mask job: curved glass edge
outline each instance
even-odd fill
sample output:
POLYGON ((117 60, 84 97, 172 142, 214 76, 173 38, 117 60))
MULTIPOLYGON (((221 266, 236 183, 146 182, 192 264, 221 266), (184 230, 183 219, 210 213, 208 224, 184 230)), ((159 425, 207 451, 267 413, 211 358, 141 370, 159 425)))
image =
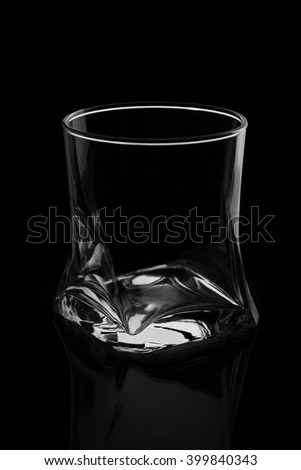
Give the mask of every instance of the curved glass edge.
POLYGON ((140 103, 117 103, 91 107, 82 109, 69 114, 63 119, 62 124, 65 130, 71 135, 87 140, 112 144, 127 145, 150 146, 161 146, 184 145, 204 143, 212 142, 226 139, 234 137, 240 134, 246 130, 248 123, 246 118, 241 114, 235 111, 220 107, 205 105, 186 103, 167 103, 163 102, 157 103, 140 103), (227 116, 238 121, 240 124, 237 128, 212 134, 186 137, 170 138, 132 138, 113 136, 102 135, 74 129, 70 124, 73 120, 87 115, 104 112, 139 109, 182 109, 186 111, 190 111, 207 112, 213 114, 218 114, 227 116))

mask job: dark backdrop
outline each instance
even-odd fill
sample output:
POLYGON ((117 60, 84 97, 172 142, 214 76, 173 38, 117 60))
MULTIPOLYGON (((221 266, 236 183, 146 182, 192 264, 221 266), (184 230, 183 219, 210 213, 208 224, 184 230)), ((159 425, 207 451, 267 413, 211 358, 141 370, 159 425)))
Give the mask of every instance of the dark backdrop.
POLYGON ((66 114, 84 107, 115 102, 162 100, 216 105, 236 110, 245 115, 249 122, 246 145, 241 213, 249 216, 251 206, 260 206, 261 214, 276 214, 269 227, 276 243, 245 243, 242 248, 248 282, 261 315, 257 344, 252 357, 241 406, 237 442, 241 448, 256 449, 264 448, 279 449, 299 448, 300 399, 299 324, 300 308, 298 298, 299 209, 297 205, 298 183, 298 130, 300 126, 300 88, 299 57, 286 55, 237 55, 204 57, 199 49, 163 49, 141 53, 129 50, 118 50, 92 55, 83 50, 73 54, 57 50, 41 55, 38 49, 15 57, 17 106, 16 132, 10 143, 13 183, 10 209, 16 215, 17 227, 14 231, 16 251, 12 266, 13 286, 10 304, 10 328, 14 343, 13 367, 14 377, 12 392, 14 406, 10 412, 6 448, 56 449, 68 447, 69 407, 70 388, 68 363, 64 349, 52 325, 51 305, 70 247, 63 243, 62 234, 57 244, 29 245, 26 241, 28 218, 38 214, 47 216, 49 206, 57 206, 59 214, 68 215, 68 195, 61 121, 66 114))

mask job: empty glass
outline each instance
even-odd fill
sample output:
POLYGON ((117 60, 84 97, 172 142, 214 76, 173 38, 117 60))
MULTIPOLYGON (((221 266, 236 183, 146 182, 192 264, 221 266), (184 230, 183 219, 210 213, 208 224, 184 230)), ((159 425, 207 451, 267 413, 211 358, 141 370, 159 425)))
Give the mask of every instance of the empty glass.
MULTIPOLYGON (((135 396, 135 385, 147 389, 145 371, 153 370, 151 377, 160 377, 160 397, 167 402, 170 391, 162 388, 160 367, 169 361, 168 388, 178 374, 177 363, 185 369, 192 359, 194 366, 187 369, 189 389, 181 398, 182 422, 191 391, 200 385, 197 378, 202 364, 217 356, 224 345, 229 351, 252 331, 258 320, 258 314, 247 285, 239 247, 239 208, 244 146, 247 121, 241 114, 223 109, 203 105, 161 104, 132 104, 95 107, 72 113, 63 120, 72 218, 72 253, 62 278, 55 303, 57 319, 65 341, 71 348, 77 383, 92 383, 98 395, 105 393, 101 400, 102 404, 118 392, 109 391, 108 373, 118 382, 119 392, 130 386, 135 396), (94 378, 84 368, 81 361, 91 363, 96 370, 94 378), (127 370, 136 371, 137 377, 127 376, 127 370)), ((73 446, 119 446, 127 440, 123 431, 132 414, 128 409, 124 424, 111 424, 112 415, 101 422, 101 405, 98 419, 95 401, 91 399, 89 411, 85 418, 74 417, 73 446), (85 430, 90 419, 89 434, 85 430)), ((208 435, 210 416, 200 444, 206 448, 226 445, 226 435, 233 420, 233 412, 220 414, 208 435)), ((226 408, 230 406, 229 389, 234 390, 230 379, 222 383, 221 377, 231 377, 227 371, 237 367, 237 354, 231 364, 216 367, 217 375, 215 387, 228 391, 226 408)), ((85 400, 76 387, 74 394, 77 408, 81 410, 85 400)), ((132 442, 137 444, 141 438, 138 424, 131 434, 132 442)), ((170 439, 162 449, 179 445, 176 439, 170 439)), ((214 409, 214 400, 210 403, 203 398, 203 408, 214 409)), ((166 424, 171 420, 172 413, 167 413, 166 424)), ((151 443, 159 448, 155 438, 151 443)))

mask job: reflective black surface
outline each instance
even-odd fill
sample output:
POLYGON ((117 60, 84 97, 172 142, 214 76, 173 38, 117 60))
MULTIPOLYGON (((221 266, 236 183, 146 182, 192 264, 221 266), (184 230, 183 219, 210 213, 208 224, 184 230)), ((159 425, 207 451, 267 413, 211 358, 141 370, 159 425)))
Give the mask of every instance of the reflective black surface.
MULTIPOLYGON (((49 206, 57 206, 57 215, 69 215, 68 197, 61 126, 61 119, 70 111, 99 103, 160 99, 214 104, 238 110, 248 118, 249 123, 245 161, 245 174, 249 176, 243 181, 241 214, 249 215, 251 205, 259 205, 263 214, 276 214, 270 228, 277 243, 245 243, 242 248, 247 277, 261 316, 256 342, 250 359, 232 442, 232 448, 257 449, 300 449, 300 331, 299 282, 295 273, 298 241, 299 187, 296 170, 299 157, 298 130, 299 56, 228 56, 204 57, 198 49, 184 50, 163 49, 139 52, 122 50, 97 55, 81 54, 68 54, 55 50, 42 53, 27 48, 14 56, 15 74, 20 82, 13 92, 18 104, 17 108, 24 110, 17 136, 12 140, 14 158, 6 157, 12 164, 10 191, 11 225, 7 225, 7 240, 14 250, 5 250, 6 255, 13 252, 8 279, 9 309, 4 311, 2 335, 7 342, 4 362, 8 361, 11 374, 2 381, 9 398, 2 402, 4 435, 2 442, 3 448, 57 449, 69 447, 71 379, 67 354, 54 326, 51 306, 70 246, 63 243, 62 224, 57 227, 58 243, 27 244, 27 219, 37 214, 47 217, 49 206)), ((54 239, 54 229, 50 227, 50 241, 54 239)))
POLYGON ((255 334, 209 345, 194 343, 186 344, 146 354, 118 352, 109 344, 103 344, 80 328, 57 316, 56 325, 59 333, 68 351, 72 374, 72 390, 71 449, 171 449, 226 449, 231 447, 232 435, 249 358, 255 334))

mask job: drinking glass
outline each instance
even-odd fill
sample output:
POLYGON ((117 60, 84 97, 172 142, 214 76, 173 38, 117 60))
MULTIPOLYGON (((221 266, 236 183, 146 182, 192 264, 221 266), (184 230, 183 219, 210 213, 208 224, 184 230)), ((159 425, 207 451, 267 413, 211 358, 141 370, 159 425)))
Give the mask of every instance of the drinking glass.
POLYGON ((72 223, 72 252, 62 277, 55 302, 56 324, 69 353, 73 380, 73 411, 71 448, 137 449, 142 448, 229 448, 232 432, 252 337, 258 320, 258 314, 247 285, 240 251, 239 212, 242 169, 247 121, 240 113, 216 107, 186 104, 134 103, 90 108, 71 113, 63 120, 72 223))

